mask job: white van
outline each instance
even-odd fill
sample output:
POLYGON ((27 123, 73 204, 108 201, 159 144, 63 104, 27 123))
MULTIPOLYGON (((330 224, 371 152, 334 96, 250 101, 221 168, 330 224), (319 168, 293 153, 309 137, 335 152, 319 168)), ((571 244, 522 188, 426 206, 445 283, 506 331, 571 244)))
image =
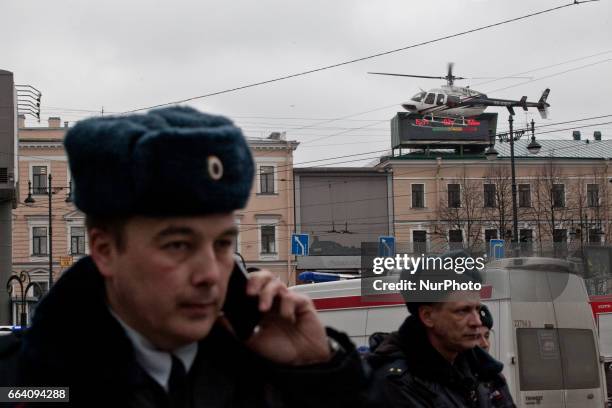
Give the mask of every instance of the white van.
MULTIPOLYGON (((504 364, 504 374, 518 407, 575 408, 606 407, 606 394, 603 362, 600 357, 594 320, 583 279, 570 273, 569 264, 561 260, 544 258, 510 258, 489 263, 483 273, 484 283, 481 293, 482 302, 489 307, 495 322, 492 335, 491 353, 504 364)), ((402 295, 391 296, 387 295, 378 300, 368 297, 366 302, 361 297, 361 279, 340 281, 296 286, 293 290, 309 295, 313 300, 325 324, 346 332, 358 346, 367 346, 369 336, 376 332, 388 332, 396 330, 408 314, 402 295)), ((399 279, 395 276, 386 279, 399 279)))

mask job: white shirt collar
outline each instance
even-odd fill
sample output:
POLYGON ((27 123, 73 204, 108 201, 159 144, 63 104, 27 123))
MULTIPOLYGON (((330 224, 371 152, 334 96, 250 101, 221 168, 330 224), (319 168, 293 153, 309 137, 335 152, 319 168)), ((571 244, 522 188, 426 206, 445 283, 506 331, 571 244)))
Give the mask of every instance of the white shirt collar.
MULTIPOLYGON (((134 348, 136 360, 146 372, 160 385, 167 391, 171 368, 171 355, 169 352, 158 350, 151 342, 138 332, 126 324, 109 306, 109 310, 112 316, 118 321, 125 331, 134 348)), ((198 350, 198 343, 195 342, 171 351, 175 356, 181 360, 187 372, 191 369, 198 350)))

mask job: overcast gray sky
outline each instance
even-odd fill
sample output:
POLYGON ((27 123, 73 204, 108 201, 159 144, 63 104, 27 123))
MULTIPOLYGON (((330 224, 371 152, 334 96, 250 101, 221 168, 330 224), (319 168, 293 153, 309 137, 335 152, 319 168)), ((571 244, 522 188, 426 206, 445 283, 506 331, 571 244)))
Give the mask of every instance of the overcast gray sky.
MULTIPOLYGON (((33 85, 43 92, 43 121, 50 115, 73 121, 94 114, 77 110, 120 112, 227 89, 382 52, 572 2, 549 0, 526 1, 506 0, 327 0, 140 1, 26 0, 3 0, 0 4, 0 69, 13 70, 17 83, 33 85)), ((454 61, 456 76, 503 76, 538 69, 529 74, 535 81, 505 80, 479 85, 483 80, 461 81, 494 97, 537 100, 544 88, 550 87, 551 123, 612 113, 612 45, 611 0, 604 0, 563 9, 517 22, 429 45, 288 80, 190 102, 196 108, 233 117, 249 137, 263 137, 274 131, 287 131, 287 138, 302 142, 295 155, 296 164, 320 158, 389 149, 389 119, 400 109, 399 104, 422 88, 436 88, 444 81, 367 75, 366 71, 375 71, 444 76, 447 62, 454 61), (321 123, 326 119, 349 117, 343 120, 321 123)), ((612 138, 612 124, 582 130, 587 135, 600 128, 605 138, 612 138)), ((571 131, 545 134, 545 138, 570 138, 571 131)), ((500 112, 501 128, 505 127, 506 109, 488 109, 500 112)), ((526 115, 519 110, 515 119, 521 126, 526 115)), ((536 123, 544 123, 534 111, 536 123)), ((612 121, 611 117, 590 123, 612 121)))

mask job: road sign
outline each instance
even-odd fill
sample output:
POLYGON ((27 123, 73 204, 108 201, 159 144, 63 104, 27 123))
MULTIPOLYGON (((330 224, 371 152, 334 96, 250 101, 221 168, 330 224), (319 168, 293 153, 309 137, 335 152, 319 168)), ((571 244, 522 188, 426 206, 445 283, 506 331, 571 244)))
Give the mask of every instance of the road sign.
POLYGON ((489 242, 490 247, 489 253, 492 260, 504 258, 505 256, 505 240, 501 239, 491 239, 489 242))
POLYGON ((292 254, 300 256, 307 256, 309 253, 309 234, 292 234, 291 242, 292 254))
POLYGON ((385 257, 391 257, 395 256, 395 237, 391 236, 380 236, 379 239, 378 256, 385 257))
POLYGON ((72 266, 73 262, 73 257, 71 256, 60 256, 60 266, 63 267, 63 268, 72 266))

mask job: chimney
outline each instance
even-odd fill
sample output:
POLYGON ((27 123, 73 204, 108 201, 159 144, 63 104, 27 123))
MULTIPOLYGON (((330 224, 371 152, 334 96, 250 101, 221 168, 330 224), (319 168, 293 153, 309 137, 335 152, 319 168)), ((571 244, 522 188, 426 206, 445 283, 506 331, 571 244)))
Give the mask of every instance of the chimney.
POLYGON ((23 114, 19 114, 18 117, 18 128, 25 128, 25 115, 23 114))
POLYGON ((51 128, 60 128, 61 126, 61 118, 59 117, 49 117, 48 120, 48 127, 51 128))
POLYGON ((573 131, 573 140, 577 141, 581 140, 581 132, 579 131, 573 131))
POLYGON ((268 137, 268 139, 273 140, 280 140, 281 136, 281 133, 279 132, 272 132, 268 137))
POLYGON ((603 140, 601 138, 601 131, 594 131, 594 139, 595 141, 599 141, 603 140))

